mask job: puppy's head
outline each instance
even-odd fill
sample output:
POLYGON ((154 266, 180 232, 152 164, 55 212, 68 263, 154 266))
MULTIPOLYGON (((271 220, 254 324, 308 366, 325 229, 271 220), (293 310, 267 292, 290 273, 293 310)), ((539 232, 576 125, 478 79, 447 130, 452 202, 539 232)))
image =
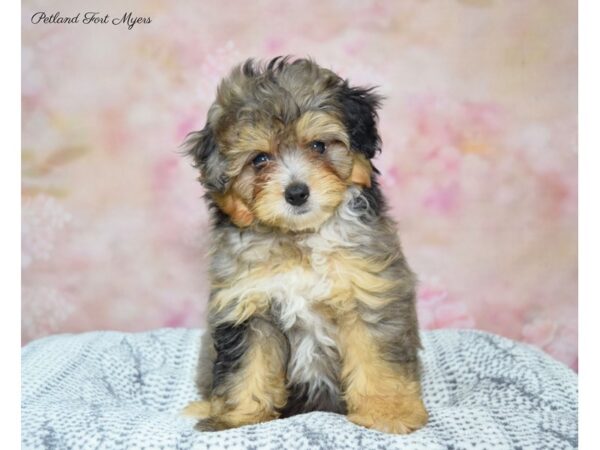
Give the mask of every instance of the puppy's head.
POLYGON ((206 125, 201 131, 191 133, 187 140, 188 150, 200 171, 200 179, 214 205, 238 227, 246 227, 258 223, 288 231, 314 230, 319 228, 333 213, 342 201, 349 186, 371 187, 373 170, 370 160, 380 148, 380 140, 376 127, 379 98, 369 89, 350 87, 347 81, 307 59, 276 58, 265 65, 250 60, 235 69, 219 86, 216 100, 210 108, 206 125))

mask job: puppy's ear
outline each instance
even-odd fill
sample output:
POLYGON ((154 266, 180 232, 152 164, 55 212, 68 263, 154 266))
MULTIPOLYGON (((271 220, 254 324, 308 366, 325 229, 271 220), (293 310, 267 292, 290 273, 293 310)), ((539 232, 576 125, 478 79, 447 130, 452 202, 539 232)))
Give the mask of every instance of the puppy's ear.
POLYGON ((217 151, 217 148, 212 131, 208 123, 202 130, 189 133, 184 144, 186 147, 187 154, 193 158, 195 167, 201 168, 212 152, 217 151))
POLYGON ((352 150, 362 153, 365 157, 369 159, 373 158, 378 151, 380 151, 381 141, 377 128, 377 111, 383 98, 373 92, 373 88, 350 87, 347 81, 344 81, 339 92, 338 100, 341 106, 343 115, 350 139, 350 143, 352 150))
POLYGON ((187 155, 192 156, 194 163, 194 167, 200 169, 200 176, 199 180, 208 191, 212 191, 223 192, 228 184, 229 178, 225 175, 226 161, 224 157, 219 151, 212 129, 208 123, 201 131, 190 133, 184 143, 187 155))

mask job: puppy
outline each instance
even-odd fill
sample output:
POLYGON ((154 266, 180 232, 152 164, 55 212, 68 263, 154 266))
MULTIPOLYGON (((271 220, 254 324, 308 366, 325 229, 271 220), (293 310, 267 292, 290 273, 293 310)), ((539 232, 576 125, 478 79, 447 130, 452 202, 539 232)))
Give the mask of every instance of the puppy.
POLYGON ((199 419, 198 430, 222 430, 312 411, 326 411, 344 414, 357 425, 391 433, 408 433, 425 425, 428 418, 421 396, 418 350, 420 345, 415 307, 415 278, 403 256, 394 223, 389 219, 371 160, 381 148, 376 123, 380 98, 370 89, 349 86, 348 82, 311 60, 278 57, 266 64, 246 61, 221 82, 203 130, 189 134, 186 151, 193 157, 213 213, 211 280, 208 327, 203 339, 197 382, 203 401, 191 403, 184 412, 199 419))

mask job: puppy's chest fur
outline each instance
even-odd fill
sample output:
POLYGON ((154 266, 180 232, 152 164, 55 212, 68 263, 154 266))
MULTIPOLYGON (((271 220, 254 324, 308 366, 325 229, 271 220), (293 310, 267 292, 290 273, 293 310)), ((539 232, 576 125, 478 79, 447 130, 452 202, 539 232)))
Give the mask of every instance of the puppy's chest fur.
POLYGON ((336 324, 329 312, 333 306, 332 300, 344 280, 337 271, 338 265, 333 258, 336 245, 317 233, 303 238, 293 239, 262 235, 253 236, 238 255, 236 273, 228 284, 236 287, 220 291, 224 300, 227 296, 236 316, 244 317, 248 314, 259 312, 269 316, 287 337, 290 344, 290 360, 288 368, 288 380, 294 383, 323 383, 334 386, 337 377, 339 358, 336 342, 336 324))
POLYGON ((228 320, 241 321, 258 313, 266 316, 276 323, 289 342, 290 354, 287 370, 288 389, 299 399, 305 410, 320 409, 343 412, 339 383, 340 357, 338 349, 336 320, 344 308, 351 307, 354 300, 352 278, 349 274, 362 271, 357 265, 362 258, 355 254, 357 242, 332 224, 332 228, 324 227, 320 232, 293 237, 268 233, 233 233, 221 237, 227 240, 226 244, 219 247, 226 252, 214 253, 213 268, 215 279, 212 307, 221 310, 228 320))
POLYGON ((314 239, 310 242, 301 242, 297 245, 306 260, 298 266, 285 269, 271 280, 273 287, 269 294, 271 302, 270 313, 288 339, 290 346, 290 356, 287 373, 289 384, 303 386, 309 399, 324 391, 328 391, 338 396, 340 356, 337 347, 337 328, 332 317, 326 313, 332 294, 337 285, 336 275, 332 271, 327 254, 323 254, 322 249, 326 247, 322 239, 314 239))

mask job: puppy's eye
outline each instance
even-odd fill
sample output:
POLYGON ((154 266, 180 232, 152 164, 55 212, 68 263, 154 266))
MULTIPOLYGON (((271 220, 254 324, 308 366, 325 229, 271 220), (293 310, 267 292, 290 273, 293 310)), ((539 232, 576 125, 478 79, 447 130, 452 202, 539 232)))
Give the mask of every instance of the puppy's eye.
POLYGON ((320 141, 314 141, 310 144, 310 148, 320 154, 323 154, 326 150, 327 146, 324 142, 320 141))
POLYGON ((266 164, 266 163, 272 159, 271 155, 270 155, 266 153, 259 153, 252 161, 252 163, 254 167, 261 167, 266 164))

